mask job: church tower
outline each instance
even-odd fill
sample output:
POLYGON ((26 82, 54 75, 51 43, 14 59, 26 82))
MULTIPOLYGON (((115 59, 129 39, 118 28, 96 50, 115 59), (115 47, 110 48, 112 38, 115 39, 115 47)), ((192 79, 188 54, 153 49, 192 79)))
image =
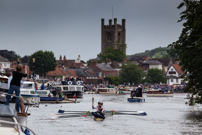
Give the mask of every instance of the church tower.
MULTIPOLYGON (((103 53, 108 47, 112 47, 116 45, 117 42, 119 42, 119 44, 126 44, 126 36, 125 21, 127 20, 123 19, 122 20, 122 25, 118 24, 117 23, 117 18, 114 18, 114 24, 112 24, 112 19, 109 19, 109 25, 105 25, 104 22, 105 21, 102 17, 101 22, 101 53, 103 53)), ((126 47, 125 49, 125 55, 126 53, 126 47)))

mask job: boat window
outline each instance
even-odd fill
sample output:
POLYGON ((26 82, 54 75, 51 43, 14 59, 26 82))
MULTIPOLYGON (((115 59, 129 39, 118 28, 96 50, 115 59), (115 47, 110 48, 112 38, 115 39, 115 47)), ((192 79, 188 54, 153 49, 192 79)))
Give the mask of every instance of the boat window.
POLYGON ((58 90, 61 90, 61 87, 57 87, 58 90))
POLYGON ((37 92, 37 94, 41 94, 42 96, 42 94, 45 95, 48 93, 46 92, 37 92))
POLYGON ((23 84, 21 87, 21 88, 28 89, 32 89, 32 84, 23 84))
POLYGON ((69 87, 70 92, 71 91, 75 91, 75 87, 69 87))
POLYGON ((77 87, 77 91, 81 91, 82 89, 82 87, 77 87))
POLYGON ((19 93, 24 94, 29 94, 29 91, 22 91, 19 93))
POLYGON ((63 87, 63 90, 68 90, 68 87, 63 87))

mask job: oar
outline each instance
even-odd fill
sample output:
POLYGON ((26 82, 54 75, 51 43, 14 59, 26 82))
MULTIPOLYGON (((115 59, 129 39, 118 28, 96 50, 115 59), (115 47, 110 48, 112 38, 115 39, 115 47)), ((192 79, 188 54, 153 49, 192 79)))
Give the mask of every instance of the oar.
POLYGON ((83 115, 79 114, 81 115, 60 115, 56 117, 58 118, 66 118, 77 117, 81 117, 83 115))
POLYGON ((142 111, 115 111, 114 110, 110 111, 111 113, 111 115, 134 115, 145 116, 148 114, 146 112, 142 111))
POLYGON ((64 112, 69 113, 85 113, 87 111, 69 111, 61 110, 59 109, 58 113, 66 113, 64 112))
MULTIPOLYGON (((145 116, 148 114, 144 111, 116 111, 113 110, 109 111, 105 111, 105 114, 110 113, 112 115, 134 115, 145 116)), ((59 110, 58 113, 68 115, 87 115, 91 113, 90 111, 71 111, 59 110)))

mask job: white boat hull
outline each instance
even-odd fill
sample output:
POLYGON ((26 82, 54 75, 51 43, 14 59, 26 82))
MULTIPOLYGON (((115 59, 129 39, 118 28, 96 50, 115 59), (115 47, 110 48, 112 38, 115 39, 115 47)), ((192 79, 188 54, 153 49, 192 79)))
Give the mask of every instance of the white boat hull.
POLYGON ((40 96, 37 94, 21 94, 21 96, 22 96, 24 100, 24 104, 31 105, 33 105, 38 106, 40 102, 40 96))

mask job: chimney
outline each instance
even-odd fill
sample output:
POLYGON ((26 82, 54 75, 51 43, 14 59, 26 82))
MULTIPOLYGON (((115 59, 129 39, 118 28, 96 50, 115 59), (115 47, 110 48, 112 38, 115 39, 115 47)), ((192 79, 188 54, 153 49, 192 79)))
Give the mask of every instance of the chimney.
POLYGON ((106 57, 105 62, 106 65, 108 63, 108 59, 106 57))
POLYGON ((112 63, 110 58, 109 60, 108 58, 108 64, 111 64, 112 63))
POLYGON ((138 67, 139 65, 139 68, 142 68, 142 61, 140 59, 139 63, 138 67))
POLYGON ((96 59, 95 61, 91 61, 90 64, 91 67, 96 67, 97 63, 96 59))
POLYGON ((84 68, 84 72, 88 71, 86 69, 86 65, 84 68))
POLYGON ((66 60, 66 56, 64 54, 63 60, 66 60))
POLYGON ((59 60, 62 60, 62 57, 61 54, 59 60))

